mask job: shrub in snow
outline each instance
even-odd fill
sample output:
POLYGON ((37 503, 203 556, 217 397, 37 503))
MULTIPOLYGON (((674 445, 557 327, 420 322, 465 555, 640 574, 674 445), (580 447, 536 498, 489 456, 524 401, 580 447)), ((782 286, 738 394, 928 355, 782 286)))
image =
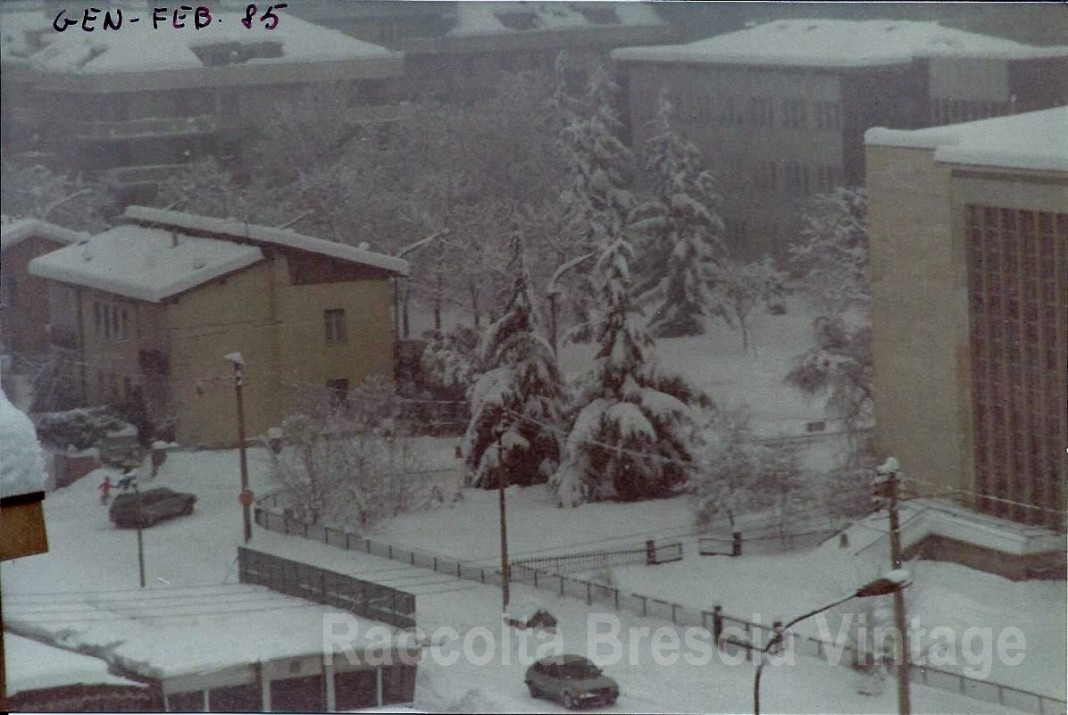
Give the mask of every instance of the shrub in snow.
POLYGON ((4 393, 0 390, 0 463, 0 496, 6 497, 44 490, 45 471, 43 458, 32 421, 12 404, 4 393))
POLYGON ((430 497, 425 493, 431 485, 420 482, 416 474, 422 467, 421 454, 399 418, 400 404, 387 383, 370 381, 350 392, 348 404, 339 404, 332 395, 314 397, 302 411, 289 414, 282 424, 284 448, 274 460, 275 477, 289 492, 291 507, 300 518, 315 522, 321 519, 365 530, 381 520, 426 505, 430 497))
POLYGON ((59 360, 54 352, 43 359, 30 364, 30 372, 33 389, 33 402, 30 410, 35 413, 64 411, 76 407, 79 403, 80 395, 77 387, 60 367, 59 360))
POLYGON ((488 328, 480 347, 482 364, 490 368, 473 387, 470 394, 472 415, 462 447, 467 485, 495 489, 502 476, 507 484, 523 486, 546 482, 558 466, 561 449, 560 429, 563 423, 564 390, 554 354, 543 338, 537 334, 537 317, 531 299, 521 240, 517 231, 512 232, 512 256, 507 269, 514 279, 511 298, 502 317, 488 328))
POLYGON ((589 324, 599 346, 590 369, 579 382, 572 425, 566 441, 563 462, 549 482, 560 506, 572 506, 590 500, 615 499, 629 501, 668 495, 686 480, 686 470, 701 441, 695 423, 697 406, 710 406, 712 401, 680 380, 659 374, 651 350, 654 343, 645 330, 642 313, 631 304, 629 263, 633 254, 625 232, 610 237, 595 264, 600 308, 589 324))
POLYGON ((706 532, 715 527, 718 519, 725 517, 733 531, 736 515, 761 509, 774 508, 777 512, 780 532, 785 533, 789 525, 791 511, 799 511, 797 502, 806 492, 797 452, 779 446, 771 447, 754 440, 746 415, 742 410, 719 415, 710 426, 706 450, 701 454, 700 465, 693 473, 691 484, 695 497, 695 516, 698 529, 706 532))
POLYGON ((116 432, 133 426, 123 420, 110 407, 95 407, 93 408, 81 408, 60 412, 43 413, 37 416, 37 433, 42 443, 60 449, 84 450, 95 446, 111 432, 116 432))
POLYGON ((701 158, 696 147, 676 134, 671 122, 674 110, 666 96, 661 95, 652 135, 647 144, 646 171, 652 184, 652 197, 635 211, 633 227, 642 237, 639 264, 642 275, 638 285, 639 302, 654 308, 649 327, 656 336, 667 337, 696 335, 704 332, 704 317, 715 314, 725 317, 725 308, 715 288, 724 249, 721 238, 725 229, 714 207, 719 200, 711 173, 700 168, 701 158))

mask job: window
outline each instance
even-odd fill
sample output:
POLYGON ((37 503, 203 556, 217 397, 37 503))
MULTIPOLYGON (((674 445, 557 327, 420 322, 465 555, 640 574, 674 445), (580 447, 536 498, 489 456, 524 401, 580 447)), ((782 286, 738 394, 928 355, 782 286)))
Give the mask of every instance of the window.
POLYGON ((324 311, 324 316, 325 338, 327 344, 341 344, 347 342, 347 335, 345 323, 345 309, 329 309, 324 311))
POLYGON ((841 130, 840 106, 835 102, 820 101, 813 103, 814 118, 817 129, 824 130, 841 130))

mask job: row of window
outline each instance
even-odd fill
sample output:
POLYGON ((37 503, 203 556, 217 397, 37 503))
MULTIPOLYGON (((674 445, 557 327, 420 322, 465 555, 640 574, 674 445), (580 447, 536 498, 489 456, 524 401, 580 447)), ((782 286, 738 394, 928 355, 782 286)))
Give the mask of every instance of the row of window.
MULTIPOLYGON (((768 128, 776 127, 793 130, 814 129, 824 131, 840 131, 842 126, 842 116, 840 104, 834 101, 812 101, 802 98, 786 98, 777 100, 766 96, 741 97, 729 95, 714 98, 708 93, 686 94, 671 92, 669 98, 679 119, 685 122, 706 124, 713 123, 730 126, 768 128)), ((651 119, 657 105, 656 95, 650 91, 638 92, 637 101, 641 111, 647 113, 646 119, 651 119)))
POLYGON ((1009 505, 997 499, 1028 503, 1037 507, 1058 508, 1062 502, 1064 479, 1061 451, 1068 436, 1068 418, 1063 405, 1065 346, 1064 317, 1068 312, 1068 215, 969 205, 966 215, 966 227, 976 476, 979 493, 993 498, 979 503, 985 510, 1026 522, 1043 523, 1052 512, 1009 505))

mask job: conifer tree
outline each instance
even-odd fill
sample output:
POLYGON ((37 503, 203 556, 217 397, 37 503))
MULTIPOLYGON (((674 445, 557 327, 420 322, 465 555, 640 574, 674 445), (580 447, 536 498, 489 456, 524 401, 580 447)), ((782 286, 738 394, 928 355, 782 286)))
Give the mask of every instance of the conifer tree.
POLYGON ((558 466, 561 448, 560 430, 563 423, 564 390, 554 354, 547 343, 537 332, 537 317, 531 298, 522 242, 518 230, 513 228, 509 273, 515 276, 511 295, 502 317, 490 326, 481 343, 482 363, 490 368, 474 385, 471 392, 472 416, 463 445, 466 479, 469 486, 496 488, 503 469, 507 484, 527 485, 545 482, 558 466))
POLYGON ((666 96, 661 95, 651 137, 646 146, 646 172, 650 180, 652 197, 636 210, 634 227, 643 238, 639 252, 641 272, 637 282, 640 303, 655 308, 649 327, 655 336, 672 337, 702 334, 705 328, 703 317, 717 315, 725 318, 725 307, 716 288, 724 251, 722 240, 724 227, 715 207, 719 200, 711 172, 702 169, 700 153, 694 145, 680 137, 672 125, 674 110, 666 96))
POLYGON ((611 499, 630 501, 667 495, 685 481, 686 468, 700 439, 695 426, 695 406, 710 406, 711 401, 677 378, 662 376, 656 368, 652 340, 646 331, 642 314, 632 303, 630 269, 632 250, 625 231, 609 237, 595 265, 598 304, 604 308, 595 313, 591 325, 594 338, 599 346, 593 365, 580 384, 576 409, 561 465, 549 482, 560 506, 574 506, 585 501, 611 499))

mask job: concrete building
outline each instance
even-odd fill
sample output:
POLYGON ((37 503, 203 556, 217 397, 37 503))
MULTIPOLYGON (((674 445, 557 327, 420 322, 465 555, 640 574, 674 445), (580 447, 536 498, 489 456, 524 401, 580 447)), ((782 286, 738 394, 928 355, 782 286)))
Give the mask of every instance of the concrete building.
POLYGON ((247 365, 244 394, 247 435, 263 434, 312 391, 330 389, 338 400, 371 375, 392 381, 394 346, 390 278, 408 273, 407 262, 355 247, 282 230, 158 209, 128 207, 121 225, 30 262, 30 273, 65 286, 68 297, 53 311, 58 333, 72 336, 67 370, 88 404, 117 404, 132 400, 142 401, 149 419, 176 419, 178 441, 187 444, 233 444, 237 437, 232 367, 223 357, 239 351, 247 365))
POLYGON ((351 123, 373 123, 394 119, 395 108, 387 107, 381 83, 402 73, 402 55, 289 15, 279 15, 272 30, 262 19, 243 27, 244 13, 214 9, 210 25, 197 29, 191 10, 176 29, 170 12, 159 29, 154 29, 154 8, 147 3, 124 3, 119 7, 104 5, 114 23, 121 17, 122 27, 105 31, 101 11, 92 33, 75 26, 58 33, 53 27, 54 15, 43 12, 0 12, 0 89, 2 93, 2 145, 5 152, 35 154, 61 169, 102 174, 116 182, 129 202, 150 194, 156 185, 183 164, 207 156, 230 162, 238 171, 263 119, 279 99, 298 97, 313 86, 346 90, 351 123))
POLYGON ((678 29, 660 17, 651 3, 617 2, 372 2, 334 2, 330 0, 305 0, 290 10, 304 19, 338 29, 360 39, 404 52, 404 76, 397 87, 398 95, 409 98, 430 98, 442 101, 468 101, 495 93, 502 73, 522 71, 552 72, 560 51, 567 51, 574 76, 570 80, 579 86, 584 79, 582 68, 617 47, 665 43, 679 40, 678 29))
POLYGON ((1068 104, 1068 47, 1041 48, 948 28, 932 22, 823 20, 781 20, 683 45, 618 49, 612 52, 628 104, 626 110, 633 145, 638 150, 647 138, 659 94, 666 90, 676 107, 679 129, 702 149, 708 165, 719 173, 729 240, 743 253, 779 253, 795 231, 799 215, 812 195, 839 187, 864 183, 863 132, 872 125, 908 129, 1068 104))
POLYGON ((1018 521, 1063 529, 1068 467, 1068 396, 1065 367, 1068 363, 1068 107, 915 131, 870 129, 866 138, 873 286, 873 344, 876 402, 876 439, 878 452, 897 456, 914 489, 956 496, 982 511, 1018 521))
POLYGON ((27 267, 32 259, 75 242, 80 237, 78 233, 34 218, 14 220, 5 216, 0 219, 0 343, 4 352, 19 355, 32 355, 46 352, 51 342, 49 331, 50 318, 47 282, 29 274, 27 267))

